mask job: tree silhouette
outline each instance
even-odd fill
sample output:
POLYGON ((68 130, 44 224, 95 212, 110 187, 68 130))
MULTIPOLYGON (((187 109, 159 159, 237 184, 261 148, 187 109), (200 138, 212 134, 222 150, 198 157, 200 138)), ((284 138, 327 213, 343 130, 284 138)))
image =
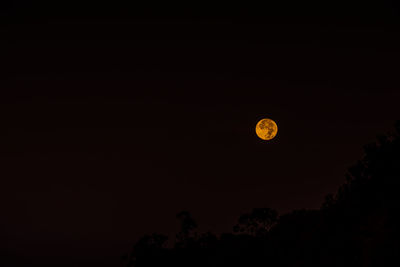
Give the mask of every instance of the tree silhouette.
POLYGON ((161 264, 164 257, 164 253, 165 243, 168 239, 168 237, 164 235, 154 233, 150 235, 146 235, 139 239, 134 246, 132 253, 127 260, 127 266, 158 266, 156 265, 161 264))
POLYGON ((272 209, 268 208, 254 208, 251 213, 246 213, 240 216, 238 220, 238 224, 234 225, 234 232, 241 233, 245 233, 251 235, 265 235, 276 222, 278 217, 278 212, 272 209))
POLYGON ((377 137, 377 142, 369 144, 364 147, 365 156, 350 168, 346 177, 346 183, 342 185, 335 196, 324 203, 323 210, 328 218, 330 228, 340 228, 341 230, 335 238, 348 238, 347 247, 357 248, 357 259, 365 265, 376 266, 393 266, 390 262, 399 262, 396 255, 399 251, 399 245, 394 241, 400 239, 399 229, 400 221, 400 197, 399 193, 400 185, 400 121, 395 124, 395 131, 385 136, 381 135, 377 137))
POLYGON ((196 233, 193 231, 197 228, 197 224, 195 220, 193 219, 191 214, 187 211, 180 211, 176 216, 180 223, 180 231, 176 234, 177 243, 175 243, 179 246, 186 246, 193 242, 193 240, 196 236, 196 233))
POLYGON ((315 267, 383 267, 400 266, 400 193, 400 121, 395 124, 395 131, 385 136, 378 136, 377 142, 364 146, 365 156, 347 171, 346 181, 335 194, 328 194, 320 210, 297 210, 279 216, 275 210, 267 208, 258 208, 240 216, 234 228, 234 233, 223 233, 218 237, 210 232, 198 235, 195 231, 198 226, 189 212, 185 211, 176 214, 181 226, 176 238, 175 246, 169 249, 165 248, 166 236, 154 234, 144 237, 138 241, 129 262, 136 267, 145 267, 166 265, 177 266, 259 266, 296 267, 300 266, 315 267))

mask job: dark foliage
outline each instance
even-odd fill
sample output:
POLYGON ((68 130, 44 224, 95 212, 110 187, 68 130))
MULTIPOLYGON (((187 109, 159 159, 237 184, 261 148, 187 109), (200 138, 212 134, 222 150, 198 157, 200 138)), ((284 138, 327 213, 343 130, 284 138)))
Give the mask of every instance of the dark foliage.
POLYGON ((400 122, 397 122, 394 133, 379 137, 376 143, 365 146, 365 155, 359 162, 349 169, 345 182, 335 195, 328 195, 320 210, 297 210, 279 217, 277 212, 268 208, 259 208, 240 216, 233 233, 222 234, 218 237, 211 233, 195 234, 196 223, 188 212, 181 212, 177 216, 181 223, 181 230, 178 234, 175 246, 170 248, 164 246, 167 237, 157 235, 145 236, 137 242, 128 264, 136 267, 165 266, 319 266, 331 267, 360 266, 400 266, 400 226, 400 122))
POLYGON ((247 213, 240 216, 238 222, 234 228, 234 232, 246 233, 246 234, 259 236, 267 234, 270 229, 276 222, 278 217, 278 213, 276 211, 269 208, 254 208, 251 213, 247 213))

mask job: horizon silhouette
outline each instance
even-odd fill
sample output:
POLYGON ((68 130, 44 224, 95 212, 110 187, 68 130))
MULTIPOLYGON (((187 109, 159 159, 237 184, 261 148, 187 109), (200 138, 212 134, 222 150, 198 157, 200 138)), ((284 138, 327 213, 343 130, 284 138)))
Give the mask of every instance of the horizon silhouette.
POLYGON ((126 266, 147 267, 164 265, 171 266, 330 266, 395 266, 400 263, 398 256, 400 249, 399 239, 400 233, 400 121, 396 122, 394 132, 386 135, 379 135, 376 142, 364 146, 365 156, 349 169, 344 183, 335 194, 328 194, 320 209, 314 210, 300 209, 278 216, 278 212, 270 208, 255 208, 249 213, 242 214, 232 232, 216 235, 210 232, 202 233, 195 232, 197 225, 188 211, 179 212, 176 217, 181 221, 180 230, 172 247, 165 246, 168 236, 155 233, 143 236, 135 245, 131 254, 123 256, 126 266))

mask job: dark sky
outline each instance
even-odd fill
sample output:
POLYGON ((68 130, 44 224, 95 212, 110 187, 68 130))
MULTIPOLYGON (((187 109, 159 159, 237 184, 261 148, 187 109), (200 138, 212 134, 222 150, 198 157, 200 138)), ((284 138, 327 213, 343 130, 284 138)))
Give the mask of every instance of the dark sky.
POLYGON ((388 132, 400 114, 399 109, 399 5, 394 1, 351 2, 345 1, 271 4, 222 5, 122 4, 107 5, 36 3, 25 0, 1 3, 0 102, 0 212, 0 257, 9 266, 119 266, 120 258, 141 235, 154 232, 174 234, 177 229, 176 212, 188 209, 200 225, 200 230, 229 231, 239 215, 255 207, 272 207, 282 213, 301 208, 319 208, 326 194, 333 193, 344 180, 345 170, 362 156, 362 146, 374 140, 376 134, 388 132), (270 117, 277 122, 280 131, 274 140, 266 142, 255 137, 254 126, 262 117, 270 117))

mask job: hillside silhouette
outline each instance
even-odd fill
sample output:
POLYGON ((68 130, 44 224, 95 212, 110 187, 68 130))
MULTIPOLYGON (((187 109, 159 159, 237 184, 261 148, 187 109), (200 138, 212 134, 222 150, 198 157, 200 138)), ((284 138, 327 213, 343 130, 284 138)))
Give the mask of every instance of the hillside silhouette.
POLYGON ((399 254, 400 250, 400 193, 400 120, 395 125, 395 130, 390 134, 378 136, 377 141, 364 147, 364 157, 348 170, 346 181, 335 194, 328 195, 319 210, 298 210, 278 216, 278 212, 270 208, 256 208, 240 216, 232 232, 218 235, 211 233, 196 233, 197 224, 188 211, 178 213, 177 218, 180 222, 181 230, 177 235, 173 247, 165 246, 169 237, 158 234, 146 235, 136 243, 131 254, 125 257, 126 266, 142 267, 165 266, 314 266, 336 267, 351 266, 400 266, 399 254))

